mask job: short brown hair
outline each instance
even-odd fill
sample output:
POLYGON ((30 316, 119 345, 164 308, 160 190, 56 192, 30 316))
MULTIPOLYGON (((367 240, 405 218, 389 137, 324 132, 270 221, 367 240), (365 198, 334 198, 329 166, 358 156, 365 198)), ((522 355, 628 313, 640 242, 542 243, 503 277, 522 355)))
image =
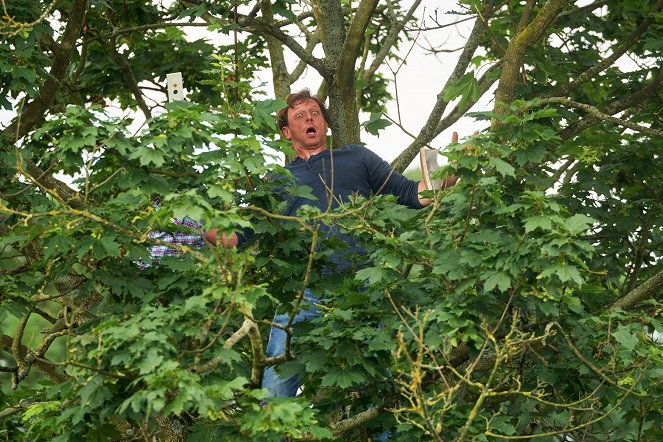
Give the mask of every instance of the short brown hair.
POLYGON ((286 97, 287 106, 277 111, 276 115, 276 119, 279 130, 288 125, 288 109, 293 108, 298 103, 305 100, 310 99, 314 100, 320 107, 323 116, 328 125, 330 124, 330 120, 328 111, 323 101, 317 96, 311 94, 309 89, 305 88, 297 92, 291 93, 286 97))

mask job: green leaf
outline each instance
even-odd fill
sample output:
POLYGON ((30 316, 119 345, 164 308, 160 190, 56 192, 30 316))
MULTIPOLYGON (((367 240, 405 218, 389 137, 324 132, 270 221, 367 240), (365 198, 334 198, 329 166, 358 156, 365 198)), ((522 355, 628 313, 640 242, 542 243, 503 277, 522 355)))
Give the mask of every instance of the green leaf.
POLYGON ((510 176, 515 177, 515 170, 513 166, 501 159, 496 157, 490 157, 489 162, 490 165, 496 168, 497 172, 504 176, 510 176))
POLYGON ((256 102, 253 114, 254 123, 259 126, 264 126, 269 128, 276 129, 276 125, 274 117, 274 112, 279 109, 284 108, 287 104, 284 100, 280 99, 261 100, 256 102))
POLYGON ((638 337, 631 333, 630 327, 624 326, 619 326, 616 331, 612 334, 616 341, 619 342, 623 349, 627 351, 633 351, 637 345, 639 341, 638 337))
POLYGON ((569 218, 564 221, 564 225, 570 233, 574 234, 583 233, 588 230, 589 226, 596 222, 594 218, 581 214, 576 214, 569 218))
POLYGON ((368 267, 358 271, 355 276, 355 279, 359 281, 368 281, 370 285, 376 284, 383 280, 385 274, 385 270, 379 267, 368 267))
POLYGON ((472 73, 467 73, 460 78, 457 82, 445 89, 443 97, 445 101, 449 102, 459 97, 462 97, 458 104, 458 108, 463 108, 466 104, 476 102, 480 96, 480 92, 477 80, 472 73))
POLYGON ((500 273, 495 273, 486 279, 483 289, 484 289, 484 292, 488 292, 492 290, 497 287, 499 291, 503 292, 511 287, 511 279, 509 275, 503 272, 498 272, 500 273))
POLYGON ((135 365, 139 368, 139 372, 141 375, 154 372, 155 370, 164 360, 163 356, 159 354, 158 348, 150 348, 144 358, 135 365))
POLYGON ((221 384, 219 390, 220 398, 223 400, 227 400, 231 399, 236 391, 242 391, 249 382, 245 377, 240 376, 230 381, 221 384))
POLYGON ((163 165, 165 161, 165 156, 163 152, 155 148, 151 148, 144 146, 138 146, 130 156, 133 159, 138 158, 142 166, 147 166, 153 163, 157 168, 163 165))
POLYGON ((533 216, 525 219, 524 227, 526 232, 531 232, 539 228, 542 230, 552 230, 552 222, 550 217, 546 216, 533 216))
POLYGON ((391 125, 392 123, 385 119, 381 119, 382 113, 373 113, 367 121, 362 123, 361 126, 364 127, 367 132, 375 136, 379 135, 379 131, 391 125))
POLYGON ((329 313, 329 316, 334 317, 336 317, 345 321, 351 321, 353 316, 353 312, 350 310, 345 310, 337 308, 332 308, 329 313))
POLYGON ((582 286, 584 281, 577 268, 574 266, 566 264, 562 264, 554 268, 553 273, 557 275, 557 276, 563 284, 570 281, 582 286))
POLYGON ((335 368, 330 370, 327 374, 322 377, 321 384, 324 387, 331 387, 336 386, 344 389, 350 387, 350 386, 359 384, 365 381, 365 377, 361 372, 350 369, 345 369, 335 368))

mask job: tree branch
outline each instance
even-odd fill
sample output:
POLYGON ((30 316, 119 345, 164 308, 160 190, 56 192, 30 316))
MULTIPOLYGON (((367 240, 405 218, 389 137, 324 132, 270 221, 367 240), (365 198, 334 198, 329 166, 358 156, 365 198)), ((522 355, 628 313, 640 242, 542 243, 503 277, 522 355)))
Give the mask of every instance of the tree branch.
POLYGON ((645 133, 654 137, 663 137, 663 130, 656 129, 640 125, 618 118, 616 118, 604 113, 592 106, 582 103, 577 102, 561 97, 553 97, 543 99, 538 103, 542 105, 549 104, 561 104, 570 107, 582 110, 599 121, 606 121, 629 128, 635 131, 645 133))
POLYGON ((140 108, 146 119, 151 119, 151 112, 144 99, 132 69, 126 58, 118 51, 114 39, 112 39, 104 45, 107 49, 123 73, 124 79, 127 86, 134 96, 134 97, 139 108, 140 108))
MULTIPOLYGON (((658 91, 663 83, 663 64, 658 67, 657 75, 650 84, 644 87, 640 90, 624 98, 612 102, 600 110, 604 115, 613 115, 628 108, 639 104, 657 96, 658 91)), ((560 139, 564 141, 580 133, 590 127, 603 121, 595 116, 591 116, 580 121, 573 125, 566 128, 560 132, 560 139)))
MULTIPOLYGON (((53 365, 36 359, 32 364, 35 366, 46 376, 55 383, 60 383, 65 382, 68 378, 67 376, 62 374, 53 367, 53 365)), ((11 354, 11 350, 13 341, 12 337, 3 334, 0 338, 0 349, 11 354)), ((28 354, 28 348, 21 344, 20 347, 21 354, 28 354)))
POLYGON ((663 9, 663 0, 659 0, 652 9, 649 14, 638 26, 628 39, 608 57, 580 74, 577 78, 569 83, 558 88, 544 95, 544 98, 558 96, 567 96, 569 92, 575 89, 579 86, 587 81, 592 79, 599 73, 607 68, 627 51, 631 47, 638 42, 638 38, 644 33, 654 20, 654 15, 663 9))
MULTIPOLYGON (((552 22, 557 16, 561 10, 568 2, 568 0, 550 0, 543 5, 534 19, 511 39, 503 59, 504 63, 501 74, 498 87, 495 94, 495 112, 498 114, 504 114, 509 109, 504 105, 508 105, 513 100, 520 70, 524 62, 525 53, 535 42, 539 40, 552 22)), ((493 125, 498 124, 498 120, 494 118, 493 125)))
POLYGON ((636 306, 640 303, 648 299, 660 297, 663 290, 663 270, 660 270, 659 272, 631 291, 612 305, 612 309, 618 307, 624 310, 629 310, 636 306))
MULTIPOLYGON (((53 55, 49 74, 33 101, 29 103, 9 125, 3 129, 0 144, 0 151, 9 151, 10 147, 32 130, 37 123, 41 120, 52 105, 66 75, 75 49, 75 44, 79 36, 85 18, 87 6, 87 0, 74 0, 68 15, 67 24, 59 44, 50 44, 53 55)), ((77 193, 62 182, 54 178, 46 173, 30 160, 23 160, 26 172, 34 178, 38 184, 59 194, 66 203, 80 208, 82 201, 77 193)))
POLYGON ((386 38, 381 43, 380 49, 368 69, 361 73, 361 79, 366 80, 370 79, 381 65, 383 64, 385 59, 391 53, 393 46, 398 42, 398 37, 405 27, 405 26, 421 3, 421 0, 415 0, 406 14, 401 21, 394 24, 391 27, 386 38))
POLYGON ((363 41, 366 30, 379 0, 362 0, 352 21, 348 30, 342 49, 339 67, 342 69, 336 71, 336 86, 354 91, 354 69, 349 69, 350 66, 354 66, 355 61, 358 57, 361 45, 363 41))
POLYGON ((447 116, 440 120, 435 130, 434 137, 436 137, 443 131, 448 128, 465 114, 492 86, 498 79, 497 75, 493 75, 501 69, 501 63, 497 63, 489 68, 478 81, 478 96, 477 100, 470 100, 462 107, 456 106, 447 116))
MULTIPOLYGON (((487 27, 486 22, 482 20, 476 20, 470 35, 452 73, 449 77, 446 83, 438 94, 436 102, 426 122, 413 142, 401 152, 397 158, 392 162, 392 166, 395 171, 400 172, 404 171, 418 152, 420 148, 430 143, 435 136, 440 121, 448 103, 444 98, 444 93, 446 89, 457 82, 465 72, 471 61, 473 56, 483 37, 483 33, 487 27)), ((485 4, 486 10, 483 15, 488 16, 492 10, 488 10, 485 4)))
MULTIPOLYGON (((283 47, 276 38, 270 35, 264 37, 267 44, 271 65, 274 94, 276 98, 285 98, 290 91, 291 80, 289 76, 284 54, 283 47)), ((274 19, 271 1, 263 0, 259 2, 262 15, 266 22, 271 23, 274 19)))
POLYGON ((31 131, 38 121, 40 121, 53 103, 56 95, 60 88, 69 67, 75 47, 75 43, 79 37, 86 14, 87 0, 74 0, 68 15, 67 24, 59 44, 54 49, 49 74, 33 101, 29 103, 21 113, 3 131, 4 135, 15 141, 21 138, 31 131))
MULTIPOLYGON (((374 407, 368 409, 353 416, 342 420, 330 426, 330 428, 333 433, 335 439, 340 437, 345 433, 355 428, 359 427, 376 418, 382 412, 381 408, 374 407)), ((316 441, 320 439, 311 434, 307 434, 297 440, 302 441, 316 441)))

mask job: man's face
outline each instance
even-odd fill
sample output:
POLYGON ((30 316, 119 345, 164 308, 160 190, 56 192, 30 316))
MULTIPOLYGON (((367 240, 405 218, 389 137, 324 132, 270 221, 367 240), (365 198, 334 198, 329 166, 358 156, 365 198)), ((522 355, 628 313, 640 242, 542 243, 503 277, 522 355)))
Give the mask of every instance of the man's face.
POLYGON ((296 152, 303 150, 308 151, 324 150, 326 143, 327 125, 319 105, 312 99, 306 99, 293 104, 295 105, 287 110, 288 116, 288 125, 282 128, 282 132, 287 139, 291 141, 296 152))

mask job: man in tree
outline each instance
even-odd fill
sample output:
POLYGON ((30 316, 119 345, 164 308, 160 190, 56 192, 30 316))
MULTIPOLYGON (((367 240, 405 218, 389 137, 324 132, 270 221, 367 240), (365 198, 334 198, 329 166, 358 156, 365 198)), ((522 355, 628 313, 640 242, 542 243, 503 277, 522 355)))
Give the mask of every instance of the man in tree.
MULTIPOLYGON (((284 137, 292 143, 297 158, 284 167, 291 172, 297 184, 311 187, 315 200, 293 195, 287 197, 287 205, 283 215, 294 216, 303 205, 315 206, 322 210, 333 209, 346 202, 351 195, 359 195, 367 198, 374 194, 388 194, 397 196, 399 203, 419 210, 432 202, 420 193, 426 190, 451 187, 457 181, 455 175, 442 180, 430 180, 429 175, 437 166, 436 162, 431 160, 426 151, 422 151, 422 169, 425 179, 420 182, 413 181, 393 171, 389 164, 374 153, 361 145, 350 145, 332 149, 327 147, 327 137, 329 118, 325 104, 318 98, 311 95, 308 88, 289 95, 286 99, 288 105, 277 113, 277 124, 284 137)), ((282 380, 271 366, 267 368, 263 381, 263 387, 268 389, 271 396, 295 396, 300 381, 296 375, 282 380)), ((251 239, 252 231, 217 237, 216 230, 212 229, 206 233, 207 240, 214 244, 230 247, 241 245, 251 239)), ((282 328, 272 327, 267 350, 267 357, 273 357, 285 353, 286 333, 282 328)), ((338 237, 349 245, 349 253, 357 250, 354 239, 328 226, 320 226, 321 233, 338 237)), ((349 266, 347 254, 338 254, 331 258, 333 267, 330 271, 342 271, 349 266)), ((318 310, 314 307, 298 312, 293 321, 298 322, 318 316, 318 310)), ((274 319, 275 323, 286 327, 290 314, 279 314, 274 319)), ((318 299, 307 289, 304 295, 307 302, 311 305, 318 303, 318 299)))

